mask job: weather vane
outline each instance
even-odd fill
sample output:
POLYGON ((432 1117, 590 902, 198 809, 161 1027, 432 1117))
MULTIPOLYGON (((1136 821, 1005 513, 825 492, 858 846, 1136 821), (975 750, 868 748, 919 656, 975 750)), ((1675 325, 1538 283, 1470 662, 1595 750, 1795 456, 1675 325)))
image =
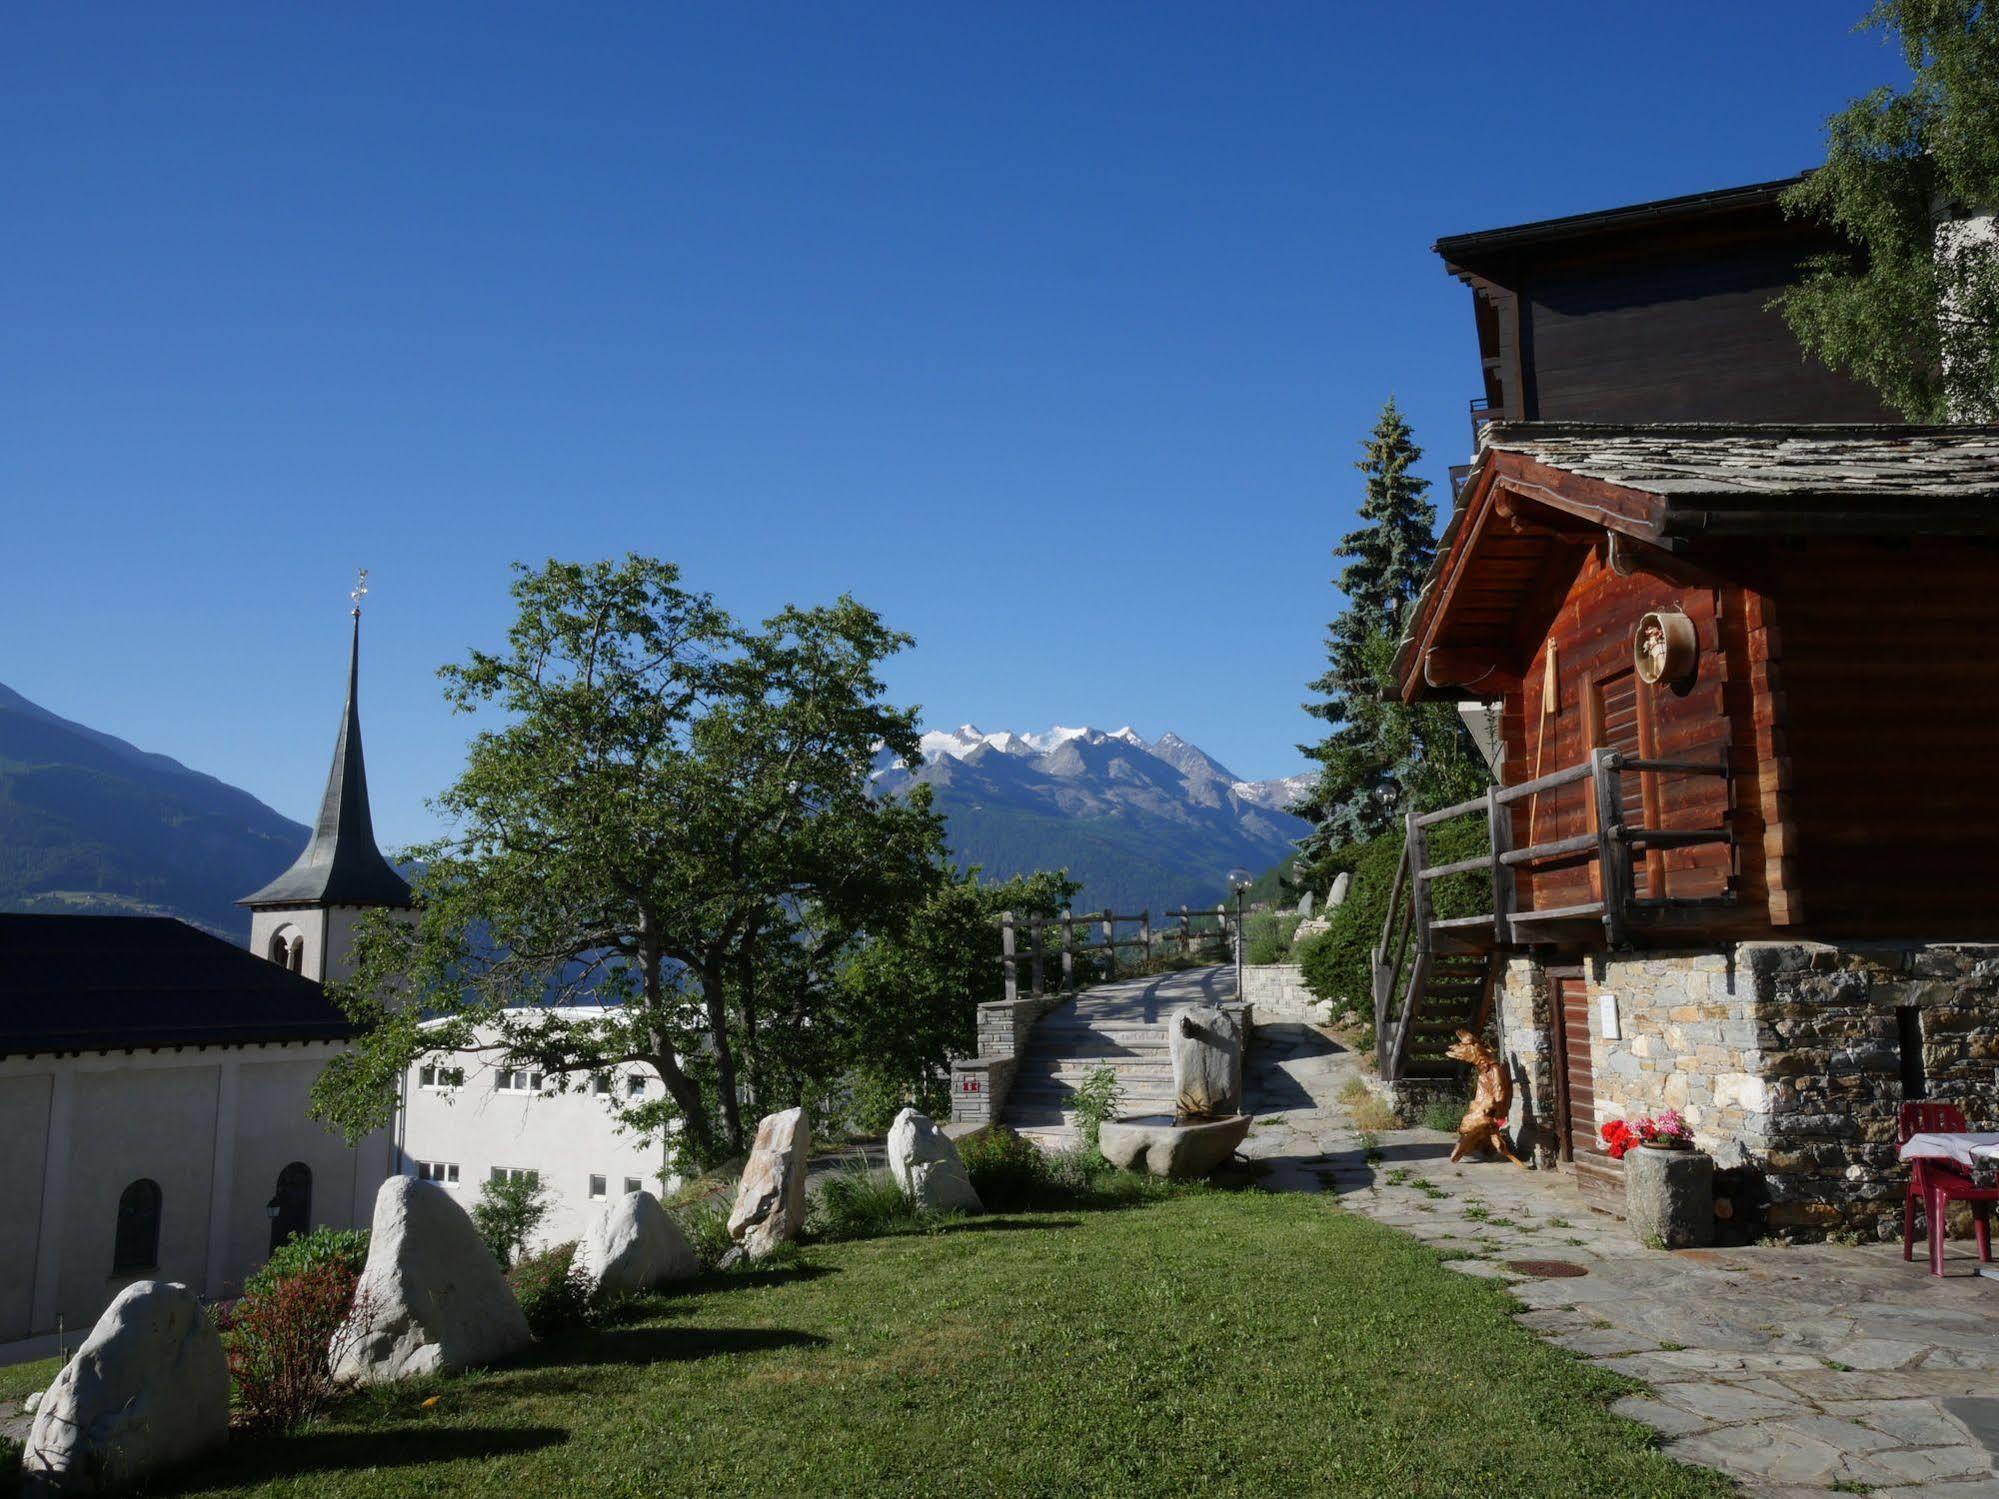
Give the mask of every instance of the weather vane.
POLYGON ((365 567, 358 570, 356 585, 350 593, 350 598, 353 602, 352 614, 357 617, 361 611, 361 602, 368 592, 367 580, 368 571, 365 567))

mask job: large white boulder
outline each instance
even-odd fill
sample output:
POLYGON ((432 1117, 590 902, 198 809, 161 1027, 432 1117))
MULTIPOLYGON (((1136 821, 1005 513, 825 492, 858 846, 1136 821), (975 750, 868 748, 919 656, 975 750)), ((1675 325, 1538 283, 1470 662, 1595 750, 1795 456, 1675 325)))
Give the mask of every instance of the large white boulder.
POLYGON ((608 1203, 594 1219, 579 1248, 578 1262, 599 1295, 642 1291, 700 1274, 700 1264, 678 1225, 650 1192, 634 1191, 608 1203))
POLYGON ((1216 1006, 1190 1006, 1174 1013, 1167 1025, 1177 1115, 1189 1119, 1216 1119, 1234 1116, 1241 1106, 1242 1034, 1235 1017, 1216 1006))
POLYGON ((378 1384, 483 1365, 526 1347, 533 1341, 527 1322, 499 1266, 464 1211, 443 1187, 400 1175, 384 1182, 377 1195, 367 1261, 358 1285, 353 1314, 335 1341, 333 1375, 343 1382, 378 1384))
POLYGON ((127 1486, 226 1443, 231 1383, 221 1339, 193 1292, 178 1283, 148 1280, 129 1284, 109 1306, 39 1402, 23 1455, 22 1470, 29 1493, 91 1493, 127 1486))
POLYGON ((782 1243, 795 1238, 804 1225, 807 1205, 805 1185, 807 1158, 811 1144, 811 1128, 802 1108, 797 1107, 762 1118, 737 1191, 728 1226, 730 1235, 750 1259, 762 1259, 782 1243))
POLYGON ((952 1140, 927 1116, 911 1108, 903 1108, 894 1119, 886 1140, 888 1168, 897 1184, 918 1207, 933 1211, 983 1212, 983 1207, 952 1140))

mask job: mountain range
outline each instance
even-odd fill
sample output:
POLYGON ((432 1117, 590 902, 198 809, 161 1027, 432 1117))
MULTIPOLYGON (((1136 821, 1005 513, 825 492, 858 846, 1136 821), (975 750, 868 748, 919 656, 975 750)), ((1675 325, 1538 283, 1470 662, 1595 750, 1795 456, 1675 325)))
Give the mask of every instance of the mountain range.
MULTIPOLYGON (((1057 728, 1043 734, 985 733, 970 726, 924 736, 917 766, 883 761, 875 771, 878 788, 893 792, 920 781, 933 787, 953 856, 996 877, 1062 867, 1083 884, 1076 908, 1132 910, 1214 905, 1233 866, 1260 872, 1284 857, 1307 826, 1284 810, 1309 786, 1309 777, 1248 782, 1175 733, 1148 743, 1132 729, 1057 728)), ((0 910, 174 915, 233 940, 247 939, 248 914, 234 902, 286 869, 307 841, 309 831, 236 787, 88 726, 65 719, 0 685, 0 910)))
POLYGON ((309 831, 235 786, 55 714, 0 684, 0 910, 177 916, 232 940, 247 940, 250 917, 234 902, 288 868, 306 842, 309 831))
POLYGON ((1225 894, 1227 871, 1238 866, 1257 873, 1284 858, 1308 825, 1285 810, 1310 787, 1310 776, 1248 782, 1192 743, 1171 732, 1149 742, 1128 726, 1112 732, 1057 726, 1046 733, 988 732, 971 725, 922 735, 919 765, 885 761, 877 770, 877 783, 891 792, 919 782, 932 786, 954 858, 999 878, 1040 869, 1064 868, 1083 885, 1076 908, 1164 911, 1182 905, 1211 906, 1225 894))

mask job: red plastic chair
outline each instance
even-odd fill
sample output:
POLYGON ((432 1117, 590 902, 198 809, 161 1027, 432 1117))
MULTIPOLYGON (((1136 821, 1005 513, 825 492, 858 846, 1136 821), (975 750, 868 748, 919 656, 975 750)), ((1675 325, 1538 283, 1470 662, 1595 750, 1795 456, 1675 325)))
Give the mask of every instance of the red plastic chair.
MULTIPOLYGON (((1963 1201, 1972 1205, 1976 1246, 1980 1263, 1991 1262, 1990 1229, 1991 1204, 1999 1201, 1999 1187, 1981 1187, 1941 1158, 1918 1158, 1912 1161, 1909 1184, 1905 1192, 1903 1245, 1905 1261, 1912 1259, 1915 1207, 1921 1201, 1932 1275, 1943 1276, 1944 1244, 1943 1222, 1949 1201, 1963 1201)), ((1916 1133, 1962 1133, 1968 1128, 1963 1113, 1953 1105, 1924 1102, 1902 1103, 1898 1117, 1898 1144, 1904 1144, 1916 1133)))

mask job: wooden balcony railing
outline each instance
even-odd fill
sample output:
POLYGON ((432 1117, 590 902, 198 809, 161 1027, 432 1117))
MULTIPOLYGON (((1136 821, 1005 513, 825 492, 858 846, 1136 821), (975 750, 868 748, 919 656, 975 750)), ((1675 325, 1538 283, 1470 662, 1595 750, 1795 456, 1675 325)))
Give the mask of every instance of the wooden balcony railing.
POLYGON ((1604 946, 1626 946, 1633 923, 1664 912, 1729 904, 1731 897, 1680 900, 1636 896, 1633 850, 1673 849, 1733 842, 1729 828, 1668 829, 1626 825, 1620 779, 1623 774, 1665 773, 1729 777, 1726 764, 1635 757, 1598 747, 1586 761, 1511 787, 1493 787, 1479 798, 1406 819, 1404 849, 1395 874, 1381 940, 1372 955, 1378 1061, 1384 1078, 1398 1076, 1430 979, 1433 954, 1442 951, 1494 951, 1570 938, 1600 922, 1604 946), (1514 848, 1512 804, 1583 781, 1592 785, 1593 830, 1514 848), (1557 907, 1521 909, 1516 871, 1544 860, 1593 861, 1600 899, 1557 907), (1442 823, 1481 813, 1485 819, 1488 848, 1478 856, 1434 865, 1429 862, 1429 831, 1442 823), (1433 912, 1432 886, 1441 879, 1485 872, 1491 890, 1488 913, 1438 919, 1433 912))

